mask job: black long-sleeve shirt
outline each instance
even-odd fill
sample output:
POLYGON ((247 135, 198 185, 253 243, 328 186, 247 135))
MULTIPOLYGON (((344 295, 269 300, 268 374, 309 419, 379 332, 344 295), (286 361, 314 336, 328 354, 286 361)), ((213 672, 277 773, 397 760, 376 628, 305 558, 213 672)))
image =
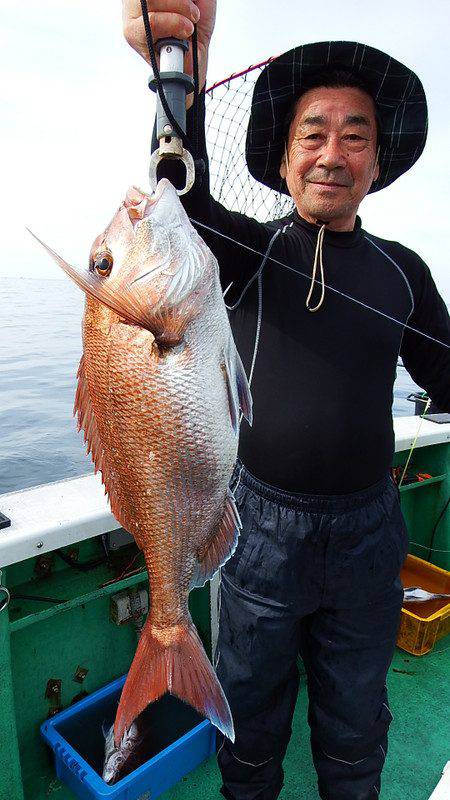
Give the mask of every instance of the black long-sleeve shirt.
MULTIPOLYGON (((264 224, 238 213, 227 210, 210 196, 208 171, 182 201, 190 217, 230 237, 225 239, 198 224, 197 229, 218 259, 223 288, 233 283, 225 301, 232 306, 261 265, 262 257, 241 246, 264 253, 277 227, 285 230, 274 242, 270 256, 290 267, 291 271, 268 259, 262 274, 262 319, 258 351, 252 384, 255 417, 251 429, 245 421, 241 424, 239 455, 249 470, 261 480, 288 491, 335 494, 357 491, 379 481, 391 465, 394 442, 392 418, 393 387, 399 353, 412 377, 442 410, 450 410, 450 350, 405 328, 404 323, 450 345, 450 319, 445 305, 437 290, 428 267, 418 255, 397 242, 384 240, 363 231, 359 216, 352 232, 324 231, 323 254, 326 284, 360 302, 353 302, 327 288, 323 305, 315 314, 305 308, 319 227, 304 220, 296 211, 284 219, 264 224), (381 311, 386 317, 365 308, 364 304, 381 311), (401 325, 387 319, 393 316, 401 325)), ((258 284, 254 280, 230 318, 236 343, 248 375, 254 350, 258 310, 258 284)), ((207 162, 204 134, 204 101, 201 97, 200 156, 207 162)), ((317 283, 312 302, 316 302, 321 290, 317 283)), ((192 132, 192 111, 188 115, 188 132, 192 132)))

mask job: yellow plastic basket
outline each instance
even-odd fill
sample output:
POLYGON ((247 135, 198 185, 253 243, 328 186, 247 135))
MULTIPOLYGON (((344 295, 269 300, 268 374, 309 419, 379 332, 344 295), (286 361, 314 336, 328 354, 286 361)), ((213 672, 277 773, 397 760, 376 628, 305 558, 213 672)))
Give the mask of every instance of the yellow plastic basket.
MULTIPOLYGON (((442 599, 416 603, 406 603, 401 609, 401 619, 397 642, 398 647, 414 655, 423 655, 431 651, 437 641, 450 632, 450 599, 442 599)), ((413 555, 408 555, 401 572, 401 578, 404 588, 417 586, 431 592, 440 593, 450 593, 450 572, 436 566, 413 555)))

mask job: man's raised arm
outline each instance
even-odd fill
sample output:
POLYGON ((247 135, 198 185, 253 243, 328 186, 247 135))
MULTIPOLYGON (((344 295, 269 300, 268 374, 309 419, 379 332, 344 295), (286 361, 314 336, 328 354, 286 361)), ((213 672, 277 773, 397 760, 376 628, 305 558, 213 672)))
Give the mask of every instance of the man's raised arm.
MULTIPOLYGON (((213 199, 210 192, 208 159, 205 135, 205 87, 209 45, 214 28, 216 0, 197 0, 196 4, 188 0, 147 0, 150 21, 154 40, 170 36, 190 38, 195 22, 197 29, 199 60, 199 84, 200 92, 198 118, 198 151, 192 154, 195 159, 203 159, 206 169, 204 173, 197 172, 195 184, 189 192, 180 198, 190 218, 200 224, 193 224, 218 259, 223 287, 233 282, 237 291, 241 283, 245 284, 260 266, 261 257, 242 247, 240 243, 264 253, 274 232, 252 218, 229 210, 213 199), (211 228, 220 233, 211 233, 211 228)), ((146 61, 150 60, 145 34, 140 0, 123 0, 123 27, 126 40, 146 61)), ((187 104, 187 136, 193 141, 194 121, 191 92, 187 104)), ((192 75, 192 51, 191 46, 185 60, 185 70, 192 75)), ((170 178, 170 163, 163 173, 170 178)), ((154 138, 154 149, 158 144, 154 138)))

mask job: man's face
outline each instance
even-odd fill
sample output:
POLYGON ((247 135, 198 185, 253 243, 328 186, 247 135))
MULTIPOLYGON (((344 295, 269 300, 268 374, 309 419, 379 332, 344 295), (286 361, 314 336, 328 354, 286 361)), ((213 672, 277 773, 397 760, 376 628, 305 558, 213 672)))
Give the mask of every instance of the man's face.
POLYGON ((286 180, 289 191, 301 216, 311 222, 322 220, 335 230, 352 230, 358 207, 380 173, 376 155, 376 142, 377 134, 374 103, 367 93, 357 88, 331 88, 319 87, 308 91, 300 97, 289 132, 287 151, 281 162, 280 175, 286 180))

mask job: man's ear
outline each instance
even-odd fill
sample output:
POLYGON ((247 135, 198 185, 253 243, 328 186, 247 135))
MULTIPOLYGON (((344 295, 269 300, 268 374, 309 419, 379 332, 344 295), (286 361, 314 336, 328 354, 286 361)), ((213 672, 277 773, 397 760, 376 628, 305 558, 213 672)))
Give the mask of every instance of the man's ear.
POLYGON ((380 147, 378 147, 376 155, 376 159, 373 173, 373 177, 372 182, 374 182, 379 179, 380 171, 379 157, 380 151, 380 147))
POLYGON ((280 164, 279 173, 281 178, 284 180, 286 179, 287 171, 287 155, 286 144, 284 150, 284 151, 280 164))

